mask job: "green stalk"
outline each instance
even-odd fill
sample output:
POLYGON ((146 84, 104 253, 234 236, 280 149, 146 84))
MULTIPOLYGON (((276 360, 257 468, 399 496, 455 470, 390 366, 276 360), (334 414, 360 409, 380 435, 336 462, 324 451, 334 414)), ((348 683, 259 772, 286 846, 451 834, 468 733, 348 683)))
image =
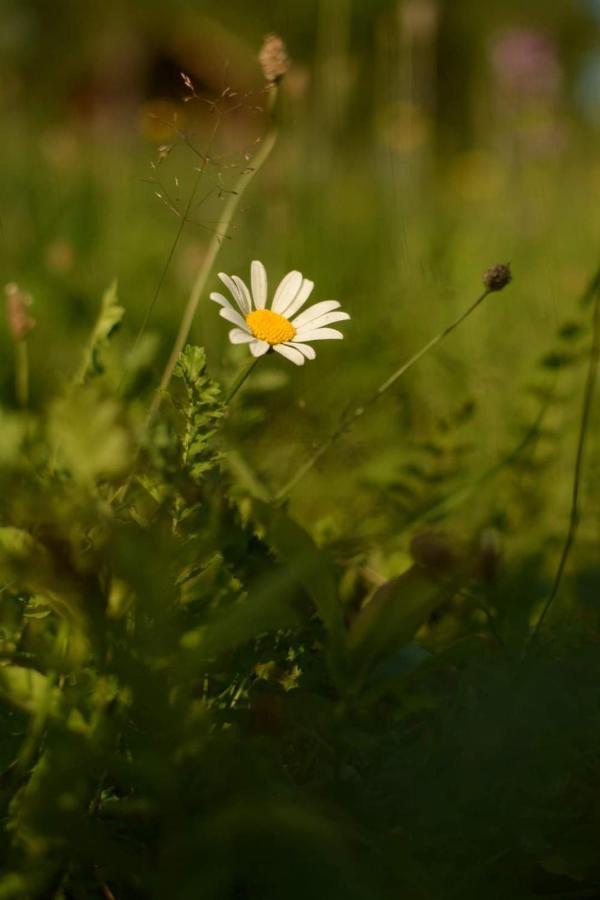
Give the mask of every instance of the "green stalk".
POLYGON ((15 385, 17 404, 24 409, 28 406, 29 398, 29 362, 27 340, 23 339, 15 342, 15 385))
MULTIPOLYGON (((244 169, 226 203, 205 257, 199 270, 191 291, 171 353, 149 411, 146 427, 152 422, 161 405, 164 394, 170 382, 179 357, 187 342, 198 306, 222 244, 226 237, 235 213, 242 197, 251 182, 270 156, 278 136, 277 128, 273 126, 266 136, 248 167, 244 169)), ((271 108, 274 104, 277 90, 274 85, 271 91, 271 108)))
POLYGON ((233 399, 248 378, 259 362, 261 358, 255 358, 249 365, 242 369, 238 376, 233 383, 233 384, 224 400, 225 405, 230 404, 233 399))
POLYGON ((282 502, 336 441, 355 424, 357 420, 383 396, 396 381, 417 363, 424 356, 450 334, 469 316, 473 313, 489 294, 491 290, 486 289, 460 316, 433 338, 388 378, 362 403, 343 414, 337 427, 300 468, 276 495, 276 500, 282 502))

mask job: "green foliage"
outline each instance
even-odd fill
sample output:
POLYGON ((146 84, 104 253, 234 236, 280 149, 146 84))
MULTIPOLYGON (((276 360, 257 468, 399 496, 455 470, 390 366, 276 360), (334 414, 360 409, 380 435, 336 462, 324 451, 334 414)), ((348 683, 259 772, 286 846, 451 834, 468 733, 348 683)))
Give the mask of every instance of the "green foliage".
MULTIPOLYGON (((7 898, 140 897, 274 898, 316 896, 380 900, 393 896, 448 897, 447 884, 465 896, 524 896, 597 880, 593 820, 582 792, 593 777, 570 746, 592 747, 600 732, 596 717, 574 716, 564 691, 557 699, 558 661, 541 647, 522 669, 516 686, 510 648, 522 641, 543 575, 535 564, 512 581, 508 572, 498 580, 494 544, 459 541, 430 531, 413 543, 414 563, 373 591, 348 560, 316 542, 283 508, 246 496, 223 469, 226 411, 201 349, 188 346, 179 361, 172 390, 140 456, 133 452, 138 416, 103 380, 70 389, 28 426, 28 476, 6 506, 0 534, 0 577, 4 608, 1 625, 0 710, 17 737, 0 744, 3 767, 0 798, 6 825, 0 895, 7 898), (494 762, 500 744, 522 761, 516 767, 494 762), (569 718, 569 733, 547 730, 554 714, 569 718), (529 794, 527 816, 514 817, 523 791, 529 794), (510 698, 517 689, 523 710, 515 720, 510 698), (128 472, 137 474, 124 497, 118 487, 128 472), (490 797, 497 795, 494 827, 485 809, 490 797)), ((596 656, 561 648, 561 677, 593 684, 596 656)), ((2 457, 3 478, 20 477, 24 461, 15 452, 2 457)), ((579 691, 578 705, 587 710, 593 699, 579 691)))
POLYGON ((308 900, 525 900, 600 896, 599 656, 598 437, 593 417, 584 462, 578 531, 556 601, 537 642, 524 650, 552 586, 568 523, 584 371, 590 356, 590 321, 600 273, 585 285, 598 248, 598 175, 591 132, 571 102, 592 31, 588 6, 570 3, 430 3, 388 1, 201 5, 191 0, 152 0, 146 3, 9 0, 0 13, 3 139, 1 251, 4 270, 34 295, 37 326, 28 338, 30 407, 15 408, 14 348, 2 329, 0 450, 0 900, 308 900), (316 281, 315 298, 338 297, 353 315, 342 344, 317 346, 318 358, 300 370, 269 353, 228 404, 244 348, 230 346, 216 311, 202 298, 194 325, 206 348, 186 346, 156 418, 147 418, 191 279, 237 177, 263 133, 267 112, 255 58, 260 36, 275 29, 285 35, 295 67, 280 93, 278 151, 239 205, 239 221, 219 250, 222 269, 245 274, 249 259, 263 255, 274 277, 298 266, 316 281), (348 410, 458 315, 479 290, 480 272, 500 259, 512 259, 515 279, 368 409, 279 506, 272 500, 348 410), (542 47, 560 45, 550 79, 561 92, 507 97, 496 71, 495 40, 511 28, 540 30, 542 47), (179 72, 189 70, 202 96, 199 103, 178 104, 179 72), (97 316, 95 299, 112 270, 120 277, 105 293, 97 316), (232 106, 214 103, 225 85, 232 106))
POLYGON ((220 387, 208 377, 206 370, 206 356, 202 348, 187 346, 181 356, 174 373, 185 384, 186 400, 184 407, 181 411, 185 421, 184 431, 181 440, 182 466, 189 474, 193 481, 200 483, 205 475, 217 464, 219 457, 214 445, 214 440, 224 411, 219 399, 220 387))

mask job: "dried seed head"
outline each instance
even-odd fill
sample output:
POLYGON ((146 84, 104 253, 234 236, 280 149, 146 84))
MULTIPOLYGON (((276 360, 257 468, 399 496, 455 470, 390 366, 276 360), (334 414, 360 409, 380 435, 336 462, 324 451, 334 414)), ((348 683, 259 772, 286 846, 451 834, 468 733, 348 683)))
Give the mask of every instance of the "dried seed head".
POLYGON ((35 320, 28 315, 28 308, 32 302, 31 296, 21 291, 15 283, 10 283, 5 286, 6 304, 6 312, 9 331, 12 338, 15 342, 24 340, 36 324, 35 320))
POLYGON ((270 34, 265 37, 259 56, 259 61, 266 81, 270 83, 277 83, 285 76, 289 69, 290 65, 290 61, 285 44, 281 38, 274 34, 270 34))
POLYGON ((510 264, 497 264, 486 271, 483 278, 483 283, 487 290, 491 292, 502 291, 512 280, 512 276, 510 264))

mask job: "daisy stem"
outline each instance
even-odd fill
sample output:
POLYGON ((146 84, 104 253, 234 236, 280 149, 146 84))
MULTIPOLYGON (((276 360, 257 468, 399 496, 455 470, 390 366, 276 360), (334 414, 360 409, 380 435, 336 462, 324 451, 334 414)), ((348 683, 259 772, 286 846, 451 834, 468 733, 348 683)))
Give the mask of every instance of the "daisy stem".
POLYGON ((345 432, 349 430, 364 413, 369 408, 395 384, 397 380, 416 364, 426 354, 454 331, 483 302, 491 291, 485 290, 461 315, 426 344, 380 385, 360 404, 352 407, 343 414, 337 427, 296 472, 277 494, 275 500, 282 503, 303 477, 308 473, 327 451, 345 432))
MULTIPOLYGON (((270 155, 276 142, 278 134, 276 126, 272 126, 250 163, 244 168, 226 202, 208 249, 191 290, 174 344, 150 408, 146 424, 146 429, 153 420, 160 407, 166 390, 171 380, 175 367, 188 339, 197 309, 222 244, 225 239, 242 196, 254 177, 260 170, 270 155)), ((274 106, 277 90, 273 85, 270 95, 270 109, 274 106)))
POLYGON ((229 405, 235 396, 248 378, 259 362, 261 358, 254 358, 250 364, 242 369, 238 376, 234 381, 229 391, 224 400, 224 405, 229 405))

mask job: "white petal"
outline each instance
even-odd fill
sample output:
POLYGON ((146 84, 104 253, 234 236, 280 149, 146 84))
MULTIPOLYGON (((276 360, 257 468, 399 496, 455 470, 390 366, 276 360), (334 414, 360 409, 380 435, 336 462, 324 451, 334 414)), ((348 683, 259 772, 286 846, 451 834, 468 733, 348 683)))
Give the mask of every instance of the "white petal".
POLYGON ((233 306, 229 300, 221 294, 216 292, 210 293, 210 299, 223 307, 233 310, 233 306))
POLYGON ((288 306, 295 298, 303 283, 302 274, 298 271, 291 271, 283 278, 278 287, 275 294, 272 305, 272 310, 279 313, 288 306))
POLYGON ((259 357, 263 355, 268 351, 270 347, 269 343, 264 341, 256 340, 255 342, 250 344, 250 351, 254 357, 259 357))
POLYGON ((254 260, 251 265, 251 281, 252 291, 255 308, 260 309, 266 306, 268 287, 267 274, 264 265, 259 260, 254 260))
POLYGON ((305 357, 301 352, 288 344, 277 344, 272 348, 277 352, 298 366, 304 365, 305 357))
POLYGON ((248 331, 244 331, 239 328, 233 328, 229 333, 229 339, 232 344, 238 344, 249 343, 255 340, 254 336, 248 331))
POLYGON ((314 360, 316 356, 316 352, 313 347, 307 344, 299 343, 294 341, 285 344, 285 346, 290 346, 299 350, 307 359, 314 360))
POLYGON ((246 331, 248 330, 246 322, 242 316, 234 310, 222 307, 218 314, 228 321, 246 331))
POLYGON ((234 300, 242 312, 245 312, 244 306, 244 302, 234 281, 230 276, 222 272, 218 274, 219 279, 224 283, 231 293, 234 300))
POLYGON ((340 302, 333 300, 328 300, 317 303, 298 315, 292 323, 296 329, 303 326, 314 319, 328 312, 330 312, 340 307, 340 302))
POLYGON ((252 300, 250 292, 244 281, 239 277, 234 275, 232 277, 238 290, 242 307, 242 311, 247 315, 252 309, 252 300))
POLYGON ((333 311, 335 312, 326 313, 303 325, 300 328, 305 330, 308 328, 315 330, 327 325, 350 319, 349 314, 342 311, 333 311))
POLYGON ((301 287, 296 296, 280 313, 284 315, 288 318, 294 315, 305 303, 308 299, 314 287, 314 282, 304 278, 301 287))
POLYGON ((310 325, 307 328, 299 330, 296 335, 299 342, 319 340, 338 339, 343 339, 343 334, 339 331, 334 329, 328 328, 312 329, 310 325))

